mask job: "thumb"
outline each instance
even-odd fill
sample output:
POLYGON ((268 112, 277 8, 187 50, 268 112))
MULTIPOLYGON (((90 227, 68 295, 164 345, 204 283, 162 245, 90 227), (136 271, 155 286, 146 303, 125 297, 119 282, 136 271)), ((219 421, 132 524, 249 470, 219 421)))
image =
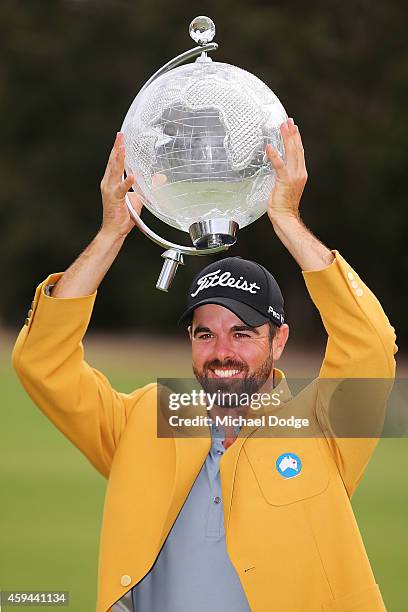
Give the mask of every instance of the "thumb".
POLYGON ((115 195, 119 200, 123 199, 125 195, 129 190, 132 186, 135 180, 134 175, 130 174, 117 186, 115 195))
POLYGON ((280 173, 285 166, 285 164, 283 160, 279 154, 276 148, 274 148, 269 142, 266 146, 266 154, 268 159, 271 163, 274 169, 277 173, 280 173))

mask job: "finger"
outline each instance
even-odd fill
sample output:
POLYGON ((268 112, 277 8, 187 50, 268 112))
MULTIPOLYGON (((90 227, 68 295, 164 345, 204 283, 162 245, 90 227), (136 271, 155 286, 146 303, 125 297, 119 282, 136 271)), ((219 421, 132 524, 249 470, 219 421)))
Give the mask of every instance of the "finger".
POLYGON ((155 187, 160 187, 166 184, 167 182, 167 177, 165 174, 161 173, 155 173, 152 177, 152 185, 155 187))
POLYGON ((303 144, 302 141, 298 126, 295 123, 294 128, 294 140, 296 145, 297 159, 297 172, 303 175, 306 171, 304 152, 303 144))
POLYGON ((271 163, 273 167, 277 174, 282 174, 285 168, 285 164, 283 160, 276 149, 272 145, 268 143, 266 146, 266 154, 268 159, 271 163))
POLYGON ((113 160, 114 156, 123 140, 123 135, 121 132, 117 132, 110 155, 108 162, 113 160))
POLYGON ((117 183, 121 181, 125 168, 125 145, 120 143, 123 142, 123 133, 121 136, 119 133, 118 139, 115 144, 114 153, 110 164, 106 180, 108 186, 115 187, 117 183))
MULTIPOLYGON (((121 181, 121 179, 124 173, 125 149, 125 144, 118 144, 117 150, 116 154, 113 159, 110 171, 109 182, 113 185, 121 181)), ((117 142, 120 143, 120 140, 117 142)))
POLYGON ((119 132, 116 135, 113 146, 110 153, 105 171, 104 175, 103 180, 107 180, 109 178, 111 171, 112 166, 114 162, 114 159, 117 153, 118 148, 122 136, 122 140, 124 135, 119 132))
POLYGON ((296 144, 294 140, 294 123, 292 118, 289 118, 287 121, 281 124, 280 129, 285 148, 286 164, 288 171, 296 170, 297 165, 298 161, 297 156, 297 150, 296 144))
POLYGON ((303 154, 304 152, 304 150, 302 140, 298 126, 295 126, 295 131, 294 138, 299 152, 303 154))
POLYGON ((293 118, 289 118, 287 123, 289 132, 290 133, 293 145, 293 155, 291 155, 291 161, 292 159, 291 168, 297 174, 305 174, 306 171, 303 146, 298 126, 294 122, 293 118))
POLYGON ((120 182, 116 188, 114 194, 115 197, 119 199, 123 199, 126 194, 133 185, 135 181, 134 175, 130 174, 126 177, 126 179, 120 182))
POLYGON ((295 142, 296 147, 300 147, 299 146, 303 148, 301 139, 299 129, 295 122, 294 122, 293 118, 289 118, 287 123, 290 136, 292 137, 294 144, 295 142))

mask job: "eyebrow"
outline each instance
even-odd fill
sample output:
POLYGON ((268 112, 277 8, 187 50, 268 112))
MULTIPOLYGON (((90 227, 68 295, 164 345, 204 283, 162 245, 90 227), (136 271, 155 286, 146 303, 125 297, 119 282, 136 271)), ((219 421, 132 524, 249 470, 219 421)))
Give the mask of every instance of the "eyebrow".
POLYGON ((204 333, 202 332, 211 333, 211 331, 208 327, 198 326, 194 329, 193 336, 194 337, 199 333, 204 333))
POLYGON ((259 332, 256 327, 254 327, 246 325, 236 325, 231 328, 231 331, 250 331, 256 334, 257 335, 259 335, 259 332))
MULTIPOLYGON (((246 325, 236 325, 231 327, 230 331, 235 332, 249 331, 254 333, 259 336, 259 330, 255 327, 250 326, 246 325)), ((193 337, 196 337, 197 334, 202 333, 212 333, 210 328, 202 326, 197 326, 194 331, 193 333, 193 337)))

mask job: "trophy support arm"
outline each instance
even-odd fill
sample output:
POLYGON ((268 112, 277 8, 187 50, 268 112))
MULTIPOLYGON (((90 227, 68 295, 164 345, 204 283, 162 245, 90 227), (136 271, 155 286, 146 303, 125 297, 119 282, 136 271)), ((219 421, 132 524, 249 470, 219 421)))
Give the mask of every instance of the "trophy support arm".
POLYGON ((161 237, 148 227, 134 209, 127 194, 125 195, 125 201, 132 218, 139 229, 144 234, 151 240, 160 246, 177 251, 185 255, 197 255, 201 256, 219 253, 227 250, 232 244, 224 244, 213 247, 201 248, 190 247, 176 244, 161 237))
POLYGON ((206 44, 198 46, 186 51, 172 59, 155 72, 146 82, 142 87, 139 92, 139 93, 147 87, 157 78, 168 71, 191 59, 208 51, 214 51, 218 49, 218 44, 214 42, 210 42, 206 44))
POLYGON ((179 265, 184 265, 183 255, 207 255, 227 251, 231 244, 225 244, 213 247, 199 249, 199 248, 183 246, 169 241, 161 237, 148 227, 134 209, 127 194, 125 195, 125 201, 131 216, 139 230, 151 240, 157 244, 168 249, 161 255, 165 260, 163 264, 162 269, 156 284, 157 289, 167 292, 173 280, 179 265))

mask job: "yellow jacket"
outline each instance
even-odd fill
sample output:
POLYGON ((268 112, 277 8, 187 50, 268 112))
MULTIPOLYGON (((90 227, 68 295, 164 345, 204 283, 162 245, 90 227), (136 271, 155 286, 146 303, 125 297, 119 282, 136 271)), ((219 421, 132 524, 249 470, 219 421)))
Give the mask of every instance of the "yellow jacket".
MULTIPOLYGON (((256 437, 256 428, 245 426, 220 463, 227 550, 240 579, 252 610, 256 612, 377 612, 385 608, 368 560, 349 500, 360 480, 376 443, 374 438, 335 438, 330 436, 329 406, 333 401, 334 389, 321 386, 325 379, 362 378, 394 378, 395 334, 377 299, 336 250, 335 261, 322 271, 302 272, 310 295, 320 313, 328 336, 327 349, 319 377, 295 398, 282 406, 280 410, 309 416, 319 436, 306 438, 256 437), (296 478, 283 479, 274 467, 277 457, 290 450, 302 458, 303 470, 296 478)), ((100 543, 97 612, 106 612, 149 572, 209 451, 211 438, 158 438, 156 430, 156 384, 150 384, 127 395, 114 390, 106 378, 84 361, 82 342, 92 311, 95 295, 69 299, 56 299, 45 295, 44 287, 56 281, 59 275, 52 275, 37 287, 30 315, 19 335, 13 353, 13 365, 31 398, 54 424, 81 450, 100 473, 108 479, 100 543)), ((370 413, 370 405, 360 408, 370 413)))

